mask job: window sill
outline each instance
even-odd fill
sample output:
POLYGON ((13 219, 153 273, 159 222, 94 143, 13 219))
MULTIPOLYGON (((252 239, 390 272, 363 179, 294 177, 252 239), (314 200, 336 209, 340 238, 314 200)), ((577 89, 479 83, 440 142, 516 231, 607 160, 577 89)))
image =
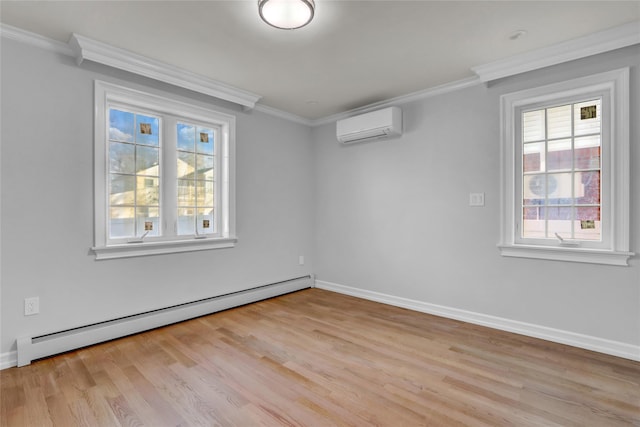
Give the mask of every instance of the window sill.
POLYGON ((581 249, 562 247, 548 247, 525 245, 497 245, 500 251, 502 256, 509 257, 527 258, 586 263, 611 265, 620 266, 628 266, 628 259, 636 254, 631 252, 611 251, 605 250, 587 249, 581 248, 581 249))
POLYGON ((95 247, 91 248, 95 255, 95 259, 99 260, 123 258, 185 252, 227 248, 234 247, 237 241, 236 237, 228 237, 226 238, 213 238, 182 240, 174 240, 134 243, 120 244, 116 245, 95 247))

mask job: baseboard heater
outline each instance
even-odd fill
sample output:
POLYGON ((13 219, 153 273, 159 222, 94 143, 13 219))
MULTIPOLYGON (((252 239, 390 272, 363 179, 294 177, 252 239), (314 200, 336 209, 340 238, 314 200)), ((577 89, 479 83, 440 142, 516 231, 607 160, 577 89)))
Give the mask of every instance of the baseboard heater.
POLYGON ((220 311, 311 287, 313 283, 312 277, 308 275, 292 279, 241 291, 156 310, 58 332, 35 337, 18 337, 17 342, 17 350, 18 366, 30 365, 31 361, 95 344, 198 317, 220 311))

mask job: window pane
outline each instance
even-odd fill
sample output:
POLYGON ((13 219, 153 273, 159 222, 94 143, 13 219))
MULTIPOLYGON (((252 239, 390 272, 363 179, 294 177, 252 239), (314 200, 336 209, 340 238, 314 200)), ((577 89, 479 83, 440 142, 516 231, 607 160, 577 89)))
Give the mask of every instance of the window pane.
POLYGON ((599 134, 601 129, 601 101, 599 99, 574 104, 574 123, 575 135, 599 134))
POLYGON ((525 208, 524 213, 522 232, 522 238, 546 238, 545 229, 545 222, 542 216, 544 208, 525 208))
POLYGON ((575 169, 587 169, 600 168, 600 138, 599 134, 594 136, 590 136, 578 138, 575 139, 575 150, 574 154, 575 158, 575 169))
POLYGON ((197 157, 197 166, 198 174, 197 179, 213 180, 214 157, 213 156, 198 154, 197 157))
POLYGON ((205 207, 208 206, 213 206, 214 188, 212 181, 197 181, 197 206, 205 207))
POLYGON ((573 161, 571 147, 571 139, 563 139, 561 140, 549 141, 548 145, 547 162, 547 171, 567 169, 571 171, 573 161))
POLYGON ((546 143, 542 142, 535 143, 530 143, 524 144, 523 151, 523 172, 540 172, 544 171, 545 157, 544 148, 546 143))
POLYGON ((158 118, 146 116, 138 114, 136 117, 136 143, 141 144, 159 146, 159 133, 158 126, 159 122, 158 118))
POLYGON ((195 187, 195 182, 192 180, 178 180, 178 206, 188 206, 192 207, 196 206, 195 187))
POLYGON ((574 201, 572 193, 572 173, 562 173, 558 174, 549 174, 547 177, 548 204, 572 204, 574 201))
POLYGON ((547 109, 547 119, 548 121, 547 138, 552 139, 566 137, 570 137, 572 129, 571 126, 571 104, 547 109))
POLYGON ((193 178, 194 173, 195 169, 195 154, 180 151, 178 152, 177 167, 177 178, 193 178))
POLYGON ((135 176, 125 175, 110 174, 110 178, 109 201, 110 205, 133 205, 135 202, 135 176))
POLYGON ((214 233, 214 227, 213 212, 214 212, 212 208, 198 208, 197 222, 198 232, 200 234, 209 234, 214 233))
POLYGON ((534 175, 525 175, 523 178, 523 203, 526 205, 541 205, 545 203, 546 176, 543 174, 536 174, 534 175))
POLYGON ((137 236, 141 236, 145 233, 148 232, 146 236, 152 237, 153 236, 160 236, 159 223, 159 208, 155 207, 141 207, 137 209, 137 216, 136 220, 137 224, 137 236))
POLYGON ((214 134, 212 129, 198 127, 196 133, 197 153, 214 155, 214 134))
POLYGON ((541 141, 545 139, 545 110, 537 110, 523 113, 523 142, 541 141))
MULTIPOLYGON (((560 221, 571 220, 572 216, 573 208, 569 206, 549 206, 547 207, 541 208, 543 215, 545 215, 547 220, 552 221, 560 221)), ((554 234, 550 233, 552 235, 554 234)))
POLYGON ((142 177, 138 176, 137 178, 137 195, 136 199, 138 205, 156 206, 159 205, 159 178, 142 177))
POLYGON ((130 174, 135 173, 134 162, 134 155, 135 145, 116 142, 111 142, 109 146, 109 167, 111 172, 130 174))
POLYGON ((159 176, 159 170, 158 166, 159 162, 159 151, 157 148, 141 146, 136 146, 136 173, 143 175, 159 176))
POLYGON ((193 152, 195 149, 195 127, 190 125, 182 124, 177 124, 177 148, 180 150, 189 151, 193 152))
POLYGON ((548 238, 555 238, 555 232, 564 239, 572 239, 572 223, 573 207, 549 207, 545 208, 548 221, 548 238))
POLYGON ((542 207, 536 207, 525 207, 523 210, 523 218, 526 219, 530 219, 534 220, 543 219, 542 215, 543 215, 542 207))
POLYGON ((574 185, 575 187, 576 203, 581 204, 600 204, 601 199, 600 196, 600 171, 593 171, 591 172, 577 172, 575 175, 575 181, 574 185))
POLYGON ((527 207, 523 209, 523 222, 522 237, 529 238, 545 238, 545 230, 544 211, 544 207, 527 207))
POLYGON ((576 239, 595 240, 601 240, 601 234, 600 207, 576 207, 576 219, 574 229, 576 239))
POLYGON ((109 109, 109 140, 119 141, 132 142, 134 141, 133 133, 134 135, 134 113, 126 112, 114 109, 109 109))
POLYGON ((178 208, 177 233, 179 235, 195 235, 195 208, 178 208))
POLYGON ((131 207, 111 207, 109 210, 109 222, 110 238, 116 238, 133 237, 135 232, 135 217, 134 219, 135 208, 131 207))

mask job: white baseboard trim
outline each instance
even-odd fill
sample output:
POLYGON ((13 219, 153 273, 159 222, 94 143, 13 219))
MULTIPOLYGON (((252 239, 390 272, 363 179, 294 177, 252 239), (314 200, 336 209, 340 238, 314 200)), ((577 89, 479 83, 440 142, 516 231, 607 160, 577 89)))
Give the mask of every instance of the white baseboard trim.
POLYGON ((0 370, 1 370, 17 366, 17 351, 12 351, 0 354, 0 370))
POLYGON ((316 279, 314 287, 322 289, 395 306, 443 317, 537 338, 637 361, 640 361, 640 347, 629 344, 538 325, 459 309, 390 295, 337 284, 316 279))

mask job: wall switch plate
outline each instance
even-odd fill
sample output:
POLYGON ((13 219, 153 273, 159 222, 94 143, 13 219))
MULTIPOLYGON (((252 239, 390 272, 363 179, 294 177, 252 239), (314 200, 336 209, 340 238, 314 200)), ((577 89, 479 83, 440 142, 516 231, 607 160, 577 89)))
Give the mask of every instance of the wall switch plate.
POLYGON ((485 204, 485 194, 483 193, 470 193, 469 196, 469 206, 484 206, 485 204))
POLYGON ((24 303, 24 314, 25 316, 34 315, 39 313, 39 297, 34 297, 30 298, 25 298, 24 303))
POLYGON ((302 265, 300 266, 304 265, 304 257, 305 256, 301 255, 299 257, 299 265, 302 265))

